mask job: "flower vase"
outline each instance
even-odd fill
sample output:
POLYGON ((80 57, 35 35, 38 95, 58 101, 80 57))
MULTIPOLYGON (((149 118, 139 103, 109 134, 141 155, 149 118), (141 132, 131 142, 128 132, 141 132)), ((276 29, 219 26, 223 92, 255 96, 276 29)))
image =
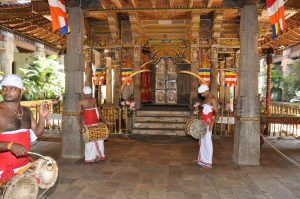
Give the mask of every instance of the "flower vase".
POLYGON ((128 116, 128 133, 132 133, 133 123, 133 117, 132 116, 128 116))

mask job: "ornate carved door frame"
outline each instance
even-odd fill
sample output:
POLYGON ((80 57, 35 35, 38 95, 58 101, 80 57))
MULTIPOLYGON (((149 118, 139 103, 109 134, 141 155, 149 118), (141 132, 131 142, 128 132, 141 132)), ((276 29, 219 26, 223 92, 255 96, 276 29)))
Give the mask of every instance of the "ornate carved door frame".
POLYGON ((172 57, 161 57, 159 61, 156 65, 155 76, 155 104, 177 104, 177 65, 174 61, 172 57))

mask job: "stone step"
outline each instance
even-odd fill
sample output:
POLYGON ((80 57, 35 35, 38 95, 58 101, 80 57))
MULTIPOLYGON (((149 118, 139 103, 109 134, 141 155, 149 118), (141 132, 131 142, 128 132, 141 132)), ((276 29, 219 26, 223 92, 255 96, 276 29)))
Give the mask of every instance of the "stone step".
POLYGON ((159 135, 171 135, 186 136, 185 131, 183 130, 167 129, 169 130, 165 129, 133 129, 132 132, 132 134, 142 134, 159 135))
POLYGON ((190 111, 155 111, 143 110, 139 110, 136 112, 136 116, 175 116, 188 117, 192 114, 191 113, 190 111))
POLYGON ((185 122, 181 123, 177 122, 176 123, 170 122, 134 122, 133 127, 133 129, 137 129, 141 128, 142 129, 179 129, 185 129, 185 122))
POLYGON ((184 117, 180 116, 182 117, 177 116, 173 117, 157 116, 136 116, 134 120, 136 122, 181 122, 185 123, 191 118, 189 117, 184 117))

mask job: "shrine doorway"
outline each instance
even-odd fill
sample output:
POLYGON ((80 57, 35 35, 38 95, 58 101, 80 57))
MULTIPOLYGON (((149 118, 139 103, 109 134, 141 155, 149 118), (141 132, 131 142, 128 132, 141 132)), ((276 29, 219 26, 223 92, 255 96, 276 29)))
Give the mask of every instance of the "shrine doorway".
POLYGON ((179 63, 175 61, 173 57, 160 57, 155 63, 151 64, 151 68, 152 74, 151 72, 152 92, 152 104, 159 105, 189 105, 190 95, 190 78, 187 76, 182 74, 178 74, 179 71, 184 70, 190 70, 190 64, 179 63))

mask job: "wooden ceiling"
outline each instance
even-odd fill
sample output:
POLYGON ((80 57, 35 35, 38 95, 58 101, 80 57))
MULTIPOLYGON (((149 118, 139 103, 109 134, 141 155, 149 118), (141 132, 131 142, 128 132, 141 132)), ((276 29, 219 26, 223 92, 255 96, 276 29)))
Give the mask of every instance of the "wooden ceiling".
MULTIPOLYGON (((87 21, 102 23, 101 27, 95 27, 96 32, 110 32, 115 40, 118 36, 118 25, 121 20, 130 20, 133 26, 132 31, 134 31, 135 37, 147 37, 147 35, 155 33, 178 33, 184 36, 186 32, 191 36, 201 29, 201 27, 194 28, 197 23, 197 15, 204 19, 212 19, 212 36, 218 38, 238 38, 239 31, 240 9, 244 4, 256 4, 258 8, 258 15, 260 28, 259 37, 259 47, 280 49, 293 44, 299 42, 299 25, 300 21, 299 17, 300 5, 300 0, 289 0, 285 3, 286 11, 285 11, 288 33, 281 33, 277 40, 272 40, 270 31, 269 18, 265 6, 265 0, 161 0, 91 0, 87 1, 73 0, 65 0, 68 6, 80 5, 84 10, 87 21), (158 20, 162 23, 156 24, 151 24, 151 20, 158 20)), ((32 0, 31 4, 0 4, 0 28, 13 31, 16 34, 26 35, 33 38, 50 45, 61 48, 66 48, 66 36, 51 31, 51 21, 46 18, 49 16, 48 0, 32 0)))
POLYGON ((62 49, 66 48, 66 35, 59 34, 58 31, 53 32, 51 22, 45 15, 32 11, 32 3, 18 4, 13 4, 9 3, 7 4, 0 4, 0 29, 4 30, 9 31, 17 35, 21 35, 30 40, 38 42, 43 43, 47 46, 58 49, 62 48, 62 49))

